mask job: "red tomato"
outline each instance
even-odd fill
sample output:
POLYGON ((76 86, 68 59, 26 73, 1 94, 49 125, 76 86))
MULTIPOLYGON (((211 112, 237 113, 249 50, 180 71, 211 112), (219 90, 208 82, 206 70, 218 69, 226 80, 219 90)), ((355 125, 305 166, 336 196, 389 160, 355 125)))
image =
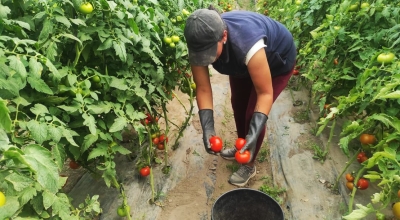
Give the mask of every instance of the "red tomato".
POLYGON ((72 169, 77 169, 81 166, 76 162, 77 161, 71 160, 69 164, 69 167, 72 169))
POLYGON ((347 181, 349 182, 353 182, 354 180, 354 178, 351 173, 347 173, 346 176, 345 175, 347 181))
POLYGON ((148 176, 150 173, 150 167, 148 166, 146 166, 140 169, 140 175, 144 177, 148 176))
POLYGON ((223 147, 223 143, 221 138, 217 136, 212 136, 209 140, 211 146, 211 150, 215 152, 219 152, 221 151, 223 147))
POLYGON ((357 156, 357 161, 360 163, 362 163, 368 159, 368 158, 365 153, 366 152, 360 152, 357 156))
POLYGON ((156 137, 152 139, 153 144, 157 145, 157 144, 161 143, 160 142, 158 137, 156 137))
POLYGON ((246 144, 246 140, 243 138, 238 138, 236 141, 235 145, 237 150, 241 150, 244 146, 246 144))
POLYGON ((363 178, 360 178, 357 183, 357 187, 361 190, 364 190, 368 188, 369 184, 367 180, 363 178))
POLYGON ((160 150, 164 150, 165 148, 164 144, 160 143, 157 145, 157 149, 160 150))
POLYGON ((163 135, 160 135, 159 139, 160 143, 163 143, 165 140, 165 143, 168 143, 168 138, 165 134, 161 134, 163 135))
POLYGON ((150 113, 146 113, 147 118, 146 116, 146 118, 148 121, 152 121, 152 115, 151 117, 150 113))
POLYGON ((300 72, 296 69, 293 70, 293 75, 298 75, 299 73, 300 72))
POLYGON ((238 150, 235 154, 235 158, 237 162, 241 164, 245 164, 249 162, 250 162, 250 158, 251 156, 250 151, 246 150, 241 154, 238 150))

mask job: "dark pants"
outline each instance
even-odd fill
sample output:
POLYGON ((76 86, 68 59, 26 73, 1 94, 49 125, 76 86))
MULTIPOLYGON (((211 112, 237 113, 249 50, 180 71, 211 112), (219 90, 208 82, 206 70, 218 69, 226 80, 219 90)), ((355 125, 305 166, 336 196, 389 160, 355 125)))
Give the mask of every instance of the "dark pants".
MULTIPOLYGON (((251 119, 254 112, 255 107, 257 100, 257 95, 254 86, 250 77, 245 78, 241 78, 229 77, 230 82, 231 94, 231 102, 235 120, 238 138, 245 138, 248 132, 251 119)), ((274 102, 287 85, 289 80, 292 75, 293 70, 289 72, 289 73, 272 78, 273 94, 273 102, 274 102)), ((264 127, 259 136, 257 142, 255 153, 253 160, 254 161, 258 153, 263 141, 265 134, 266 128, 264 127)))

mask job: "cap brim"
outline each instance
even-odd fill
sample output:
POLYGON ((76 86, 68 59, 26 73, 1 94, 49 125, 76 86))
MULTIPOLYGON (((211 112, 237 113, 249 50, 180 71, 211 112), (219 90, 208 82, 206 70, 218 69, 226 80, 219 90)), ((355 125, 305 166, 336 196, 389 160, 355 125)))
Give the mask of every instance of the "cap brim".
POLYGON ((217 41, 214 45, 207 49, 202 51, 194 51, 189 49, 189 61, 191 65, 198 66, 207 66, 214 62, 216 59, 218 43, 217 41))

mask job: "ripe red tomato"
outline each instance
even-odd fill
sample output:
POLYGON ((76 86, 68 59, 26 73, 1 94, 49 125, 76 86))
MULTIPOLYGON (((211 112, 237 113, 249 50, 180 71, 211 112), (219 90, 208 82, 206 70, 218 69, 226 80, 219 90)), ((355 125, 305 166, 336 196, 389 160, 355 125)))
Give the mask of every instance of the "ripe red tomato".
POLYGON ((165 141, 165 143, 168 143, 168 138, 165 134, 161 134, 159 137, 159 142, 162 143, 165 141))
POLYGON ((209 140, 211 146, 211 150, 215 152, 219 152, 221 151, 223 147, 223 143, 221 138, 217 136, 212 136, 209 140))
POLYGON ((349 190, 353 190, 354 186, 354 183, 352 182, 348 182, 347 181, 346 186, 349 190))
POLYGON ((243 138, 238 138, 236 141, 235 146, 237 150, 241 150, 244 146, 246 144, 246 140, 243 138))
POLYGON ((338 58, 335 58, 334 61, 334 65, 338 65, 338 58))
POLYGON ((238 150, 235 154, 235 158, 237 162, 241 164, 245 164, 249 162, 250 162, 250 158, 251 156, 250 151, 246 150, 241 154, 238 150))
POLYGON ((298 75, 299 74, 299 70, 295 69, 293 71, 293 75, 298 75))
POLYGON ((158 137, 156 137, 152 139, 153 144, 158 145, 160 142, 158 137))
POLYGON ((159 143, 157 146, 157 149, 160 150, 164 150, 165 148, 164 144, 163 143, 159 143))
POLYGON ((363 178, 360 178, 357 183, 357 187, 362 190, 364 190, 368 188, 369 184, 367 180, 363 178))
POLYGON ((365 153, 366 152, 360 152, 357 156, 357 161, 360 163, 362 163, 368 159, 368 158, 365 153))
POLYGON ((76 161, 72 160, 69 162, 69 167, 72 169, 78 169, 80 166, 76 161))
POLYGON ((360 142, 363 144, 374 144, 376 140, 374 135, 364 133, 364 135, 363 133, 360 137, 360 142))
POLYGON ((349 182, 353 182, 354 180, 354 178, 351 173, 347 173, 346 176, 345 175, 347 181, 349 182))
POLYGON ((140 175, 144 177, 148 176, 150 173, 150 167, 148 166, 146 166, 140 169, 140 175))

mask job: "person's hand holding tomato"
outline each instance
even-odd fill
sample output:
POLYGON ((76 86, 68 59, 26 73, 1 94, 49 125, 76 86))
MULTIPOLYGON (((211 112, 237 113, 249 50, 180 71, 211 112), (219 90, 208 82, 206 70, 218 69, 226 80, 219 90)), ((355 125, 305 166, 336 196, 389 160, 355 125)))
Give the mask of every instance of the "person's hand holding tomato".
POLYGON ((258 137, 261 132, 265 127, 266 122, 268 118, 268 116, 263 113, 259 112, 254 112, 250 124, 248 133, 245 139, 247 141, 246 142, 244 146, 240 151, 242 155, 247 149, 250 153, 250 158, 249 162, 253 161, 255 155, 256 145, 258 138, 258 137))

